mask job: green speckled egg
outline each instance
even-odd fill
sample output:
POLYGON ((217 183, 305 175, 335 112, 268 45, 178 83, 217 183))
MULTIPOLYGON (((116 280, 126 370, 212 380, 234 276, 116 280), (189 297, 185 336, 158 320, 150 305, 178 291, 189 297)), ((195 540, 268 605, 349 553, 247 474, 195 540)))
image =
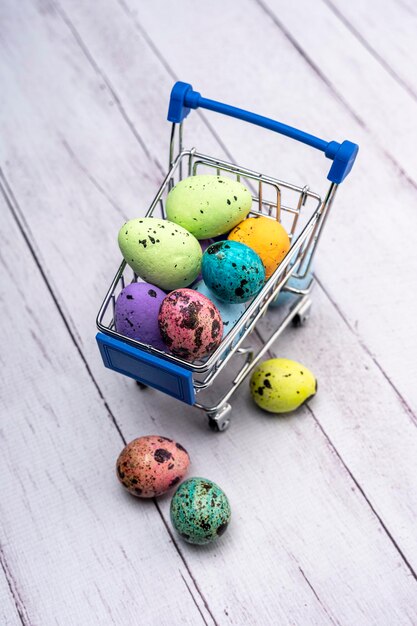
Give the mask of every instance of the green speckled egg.
POLYGON ((230 521, 231 511, 228 499, 220 487, 208 479, 195 477, 187 480, 180 485, 172 498, 170 512, 172 524, 178 533, 187 541, 194 544, 206 544, 212 542, 225 532, 230 521))
POLYGON ((130 267, 145 281, 167 291, 189 286, 194 281, 200 272, 202 255, 201 245, 195 237, 185 229, 180 226, 169 221, 156 218, 137 218, 129 221, 120 229, 118 237, 119 246, 123 256, 130 267))
POLYGON ((253 399, 260 408, 273 413, 283 413, 290 412, 296 409, 317 392, 317 382, 313 374, 303 365, 294 361, 282 358, 276 358, 262 362, 253 372, 250 382, 250 388, 253 399))
POLYGON ((205 239, 221 235, 229 231, 246 218, 251 208, 252 202, 251 194, 245 186, 235 180, 227 177, 211 175, 197 175, 181 180, 169 193, 166 202, 166 210, 168 219, 184 227, 198 239, 205 239))

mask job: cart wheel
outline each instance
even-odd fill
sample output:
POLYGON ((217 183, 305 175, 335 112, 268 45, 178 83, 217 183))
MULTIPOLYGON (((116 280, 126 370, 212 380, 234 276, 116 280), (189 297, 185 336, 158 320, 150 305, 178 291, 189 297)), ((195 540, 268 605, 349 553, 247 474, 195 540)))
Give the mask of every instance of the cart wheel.
POLYGON ((141 389, 146 389, 147 387, 147 385, 139 381, 136 381, 136 383, 139 387, 141 389))
POLYGON ((296 327, 300 327, 304 325, 307 321, 309 317, 309 315, 304 315, 296 314, 293 319, 292 322, 293 326, 296 327))
POLYGON ((292 321, 292 325, 295 327, 300 327, 304 325, 310 317, 311 301, 309 301, 302 308, 293 318, 292 321))
POLYGON ((230 424, 230 419, 229 415, 231 410, 231 405, 227 403, 215 412, 211 412, 207 413, 208 419, 208 424, 210 429, 214 432, 221 432, 226 431, 230 424))

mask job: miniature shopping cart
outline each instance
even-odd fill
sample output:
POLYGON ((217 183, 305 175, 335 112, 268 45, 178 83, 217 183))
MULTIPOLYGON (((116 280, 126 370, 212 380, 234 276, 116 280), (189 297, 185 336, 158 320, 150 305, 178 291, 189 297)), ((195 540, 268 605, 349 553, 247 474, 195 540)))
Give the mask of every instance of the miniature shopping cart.
POLYGON ((276 121, 218 102, 204 98, 188 84, 178 81, 172 89, 167 119, 172 123, 169 157, 169 170, 146 215, 165 218, 165 200, 171 188, 185 176, 200 174, 214 174, 233 177, 251 190, 253 201, 250 216, 263 215, 281 222, 289 234, 291 245, 288 253, 213 354, 207 358, 191 363, 136 340, 130 339, 116 332, 114 323, 116 298, 125 285, 133 281, 141 280, 123 260, 105 297, 97 318, 98 333, 97 340, 105 366, 134 379, 142 386, 150 386, 205 412, 212 430, 224 430, 229 426, 231 406, 229 401, 240 385, 265 354, 271 345, 291 322, 299 326, 306 319, 311 305, 310 294, 314 281, 310 265, 338 186, 350 172, 358 151, 358 146, 348 141, 328 142, 276 121), (198 152, 195 148, 183 150, 183 122, 191 109, 203 108, 243 120, 287 136, 322 151, 332 162, 327 178, 331 183, 323 198, 305 186, 297 186, 258 172, 198 152), (294 297, 293 305, 261 349, 255 354, 255 350, 244 345, 249 335, 270 305, 289 293, 294 297), (214 404, 197 401, 216 380, 229 362, 236 357, 244 360, 229 388, 214 404))

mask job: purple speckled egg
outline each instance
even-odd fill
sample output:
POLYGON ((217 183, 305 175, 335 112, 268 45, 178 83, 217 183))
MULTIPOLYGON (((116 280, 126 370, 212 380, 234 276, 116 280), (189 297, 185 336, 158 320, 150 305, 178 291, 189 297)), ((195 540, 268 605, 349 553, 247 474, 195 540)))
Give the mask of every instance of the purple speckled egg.
POLYGON ((142 282, 134 282, 125 287, 118 296, 115 306, 115 327, 117 332, 127 337, 138 340, 160 350, 166 351, 166 347, 163 341, 159 330, 158 319, 159 310, 166 293, 159 288, 151 284, 142 282))
POLYGON ((159 327, 164 341, 172 353, 189 361, 203 358, 211 354, 219 345, 222 339, 223 331, 223 323, 218 309, 209 298, 191 289, 182 288, 173 291, 167 295, 162 303, 159 314, 159 327))

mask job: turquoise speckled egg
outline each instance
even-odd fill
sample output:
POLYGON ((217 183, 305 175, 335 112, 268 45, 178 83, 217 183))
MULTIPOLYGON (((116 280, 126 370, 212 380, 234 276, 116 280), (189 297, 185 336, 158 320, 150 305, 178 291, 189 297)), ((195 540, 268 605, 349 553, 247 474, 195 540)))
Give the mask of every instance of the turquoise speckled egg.
POLYGON ((225 532, 230 521, 231 511, 228 499, 220 487, 211 481, 204 478, 195 477, 187 480, 180 485, 172 498, 170 512, 172 524, 176 530, 187 542, 195 544, 206 544, 212 542, 225 532))
POLYGON ((204 281, 209 288, 216 296, 220 300, 231 303, 238 303, 247 302, 260 291, 265 281, 265 270, 262 261, 256 252, 244 244, 239 242, 226 240, 217 242, 209 246, 202 256, 202 272, 204 281))

